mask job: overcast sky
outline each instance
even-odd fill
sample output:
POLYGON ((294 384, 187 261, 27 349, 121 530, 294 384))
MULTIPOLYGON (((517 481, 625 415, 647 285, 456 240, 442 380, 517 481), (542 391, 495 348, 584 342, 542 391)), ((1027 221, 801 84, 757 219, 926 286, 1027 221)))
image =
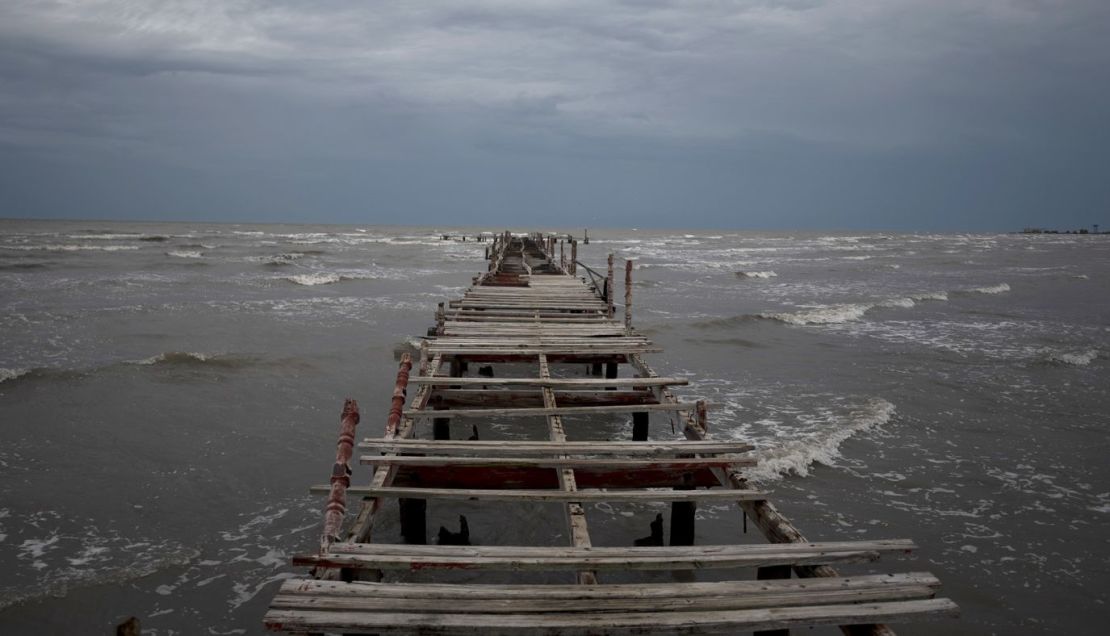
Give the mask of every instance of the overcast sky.
POLYGON ((1031 224, 1064 228, 1110 223, 1110 0, 902 0, 582 1, 360 2, 5 0, 0 3, 0 217, 34 217, 390 223, 625 227, 1010 230, 1031 224))

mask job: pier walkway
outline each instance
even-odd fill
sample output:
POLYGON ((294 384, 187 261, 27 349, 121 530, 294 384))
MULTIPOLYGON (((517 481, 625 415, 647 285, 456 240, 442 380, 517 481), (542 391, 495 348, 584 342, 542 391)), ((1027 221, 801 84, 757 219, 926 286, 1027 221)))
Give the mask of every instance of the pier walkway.
POLYGON ((548 634, 739 633, 783 634, 795 627, 838 624, 846 634, 891 634, 885 624, 956 616, 956 604, 936 595, 939 582, 930 573, 864 574, 857 566, 916 548, 905 539, 809 542, 743 474, 754 462, 751 444, 711 439, 705 402, 680 402, 669 388, 687 384, 687 378, 658 376, 643 356, 660 350, 632 328, 631 262, 625 263, 625 301, 620 321, 615 317, 613 256, 604 275, 586 268, 578 278, 577 244, 538 234, 495 234, 487 249, 489 267, 460 298, 440 305, 414 374, 411 355, 403 354, 384 435, 357 444, 369 482, 351 484, 358 406, 352 399, 345 404, 331 483, 312 490, 328 497, 320 549, 294 558, 294 565, 311 567, 311 575, 284 581, 263 621, 269 629, 294 633, 548 634), (565 509, 564 545, 470 545, 467 523, 428 546, 426 511, 445 499, 507 510, 498 523, 514 525, 513 506, 543 501, 565 509), (661 512, 650 524, 651 535, 619 546, 593 545, 586 509, 599 502, 661 502, 670 506, 667 542, 661 512), (740 510, 736 528, 751 521, 768 543, 695 546, 696 507, 699 502, 735 502, 740 510), (626 440, 568 440, 564 418, 614 415, 631 419, 626 440), (385 504, 398 505, 402 543, 381 543, 371 536, 385 504), (510 439, 479 439, 479 426, 495 419, 528 430, 510 439), (648 439, 652 415, 669 420, 676 434, 668 439, 648 439), (343 527, 348 496, 361 501, 357 514, 343 527), (458 570, 469 572, 464 583, 442 577, 458 570), (644 571, 672 571, 672 583, 644 571), (716 570, 706 581, 691 571, 716 570), (833 568, 854 567, 849 577, 833 568))

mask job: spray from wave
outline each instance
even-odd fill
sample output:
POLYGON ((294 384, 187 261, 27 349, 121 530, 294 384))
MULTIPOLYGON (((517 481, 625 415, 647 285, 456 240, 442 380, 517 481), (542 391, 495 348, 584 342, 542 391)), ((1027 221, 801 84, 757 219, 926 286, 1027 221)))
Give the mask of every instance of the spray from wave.
POLYGON ((1001 283, 996 285, 974 288, 963 290, 959 293, 968 294, 983 294, 992 295, 1004 293, 1010 291, 1011 287, 1006 283, 1001 283))
POLYGON ((887 424, 897 411, 895 405, 881 398, 871 398, 867 403, 845 415, 836 417, 829 426, 819 432, 799 439, 786 441, 780 446, 757 452, 758 465, 744 471, 745 475, 753 481, 760 482, 774 481, 791 474, 806 477, 815 463, 832 465, 840 455, 840 445, 855 434, 887 424))
POLYGON ((1076 352, 1069 352, 1046 350, 1042 350, 1041 354, 1044 361, 1050 364, 1073 366, 1087 366, 1092 362, 1099 357, 1099 352, 1096 348, 1084 351, 1076 352))
POLYGON ((379 277, 368 273, 352 272, 348 273, 320 272, 286 276, 280 278, 286 281, 305 286, 311 286, 332 284, 345 281, 366 280, 371 280, 379 277))

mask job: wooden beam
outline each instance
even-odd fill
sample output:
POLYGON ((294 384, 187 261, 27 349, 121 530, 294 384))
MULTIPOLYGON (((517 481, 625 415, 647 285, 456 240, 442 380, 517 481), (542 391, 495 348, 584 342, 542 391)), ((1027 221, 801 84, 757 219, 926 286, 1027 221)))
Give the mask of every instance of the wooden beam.
POLYGON ((478 409, 460 409, 436 411, 414 410, 405 411, 406 417, 423 418, 444 418, 522 416, 521 417, 560 415, 587 415, 621 413, 630 413, 648 411, 676 411, 692 409, 692 405, 680 403, 672 404, 649 404, 542 408, 500 408, 478 409))
POLYGON ((468 453, 505 456, 536 455, 619 455, 631 457, 671 457, 681 454, 736 454, 748 452, 754 449, 753 445, 741 442, 708 440, 700 441, 687 441, 683 440, 642 442, 622 441, 523 441, 501 440, 461 440, 441 441, 383 438, 367 438, 357 446, 361 449, 374 449, 389 452, 452 455, 468 453))
POLYGON ((465 386, 530 386, 560 388, 585 388, 614 386, 635 387, 673 386, 685 385, 689 382, 687 378, 672 377, 599 379, 585 378, 528 378, 524 377, 488 378, 477 377, 453 378, 439 376, 437 377, 418 377, 410 378, 410 384, 432 384, 438 386, 456 385, 465 386))
POLYGON ((603 634, 611 636, 639 634, 656 631, 672 634, 732 633, 797 626, 846 624, 879 621, 932 620, 958 616, 958 607, 948 598, 894 602, 706 612, 694 615, 683 612, 586 613, 545 615, 541 614, 507 614, 496 617, 464 614, 428 614, 393 612, 368 613, 295 610, 270 610, 263 619, 269 628, 288 631, 393 634, 455 634, 512 635, 527 631, 535 633, 574 635, 603 634))
POLYGON ((390 464, 398 466, 431 466, 518 467, 557 468, 587 469, 598 468, 633 470, 644 468, 663 468, 677 471, 702 469, 708 467, 725 467, 735 465, 751 466, 757 462, 752 458, 735 458, 726 456, 695 458, 607 459, 591 459, 567 457, 480 457, 376 455, 360 456, 360 463, 367 465, 390 464))
MULTIPOLYGON (((575 491, 520 489, 513 490, 491 489, 371 487, 350 486, 348 493, 370 497, 423 498, 466 500, 474 499, 500 501, 646 502, 681 501, 738 501, 766 498, 766 492, 756 490, 719 489, 715 490, 596 490, 592 489, 575 491)), ((331 488, 326 485, 317 485, 310 488, 312 494, 327 494, 331 488)))
POLYGON ((293 564, 374 569, 428 569, 559 570, 678 570, 763 567, 777 565, 869 562, 877 560, 882 552, 907 552, 916 546, 906 540, 839 542, 804 544, 715 545, 678 547, 629 547, 491 546, 428 546, 397 544, 336 544, 329 553, 295 556, 293 564))

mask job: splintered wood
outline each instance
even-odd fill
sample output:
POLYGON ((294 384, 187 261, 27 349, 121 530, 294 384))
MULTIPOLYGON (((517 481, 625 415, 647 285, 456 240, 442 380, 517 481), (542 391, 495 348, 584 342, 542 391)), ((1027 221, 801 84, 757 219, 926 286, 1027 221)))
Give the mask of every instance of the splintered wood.
POLYGON ((440 304, 421 349, 418 373, 407 353, 402 359, 383 436, 361 442, 360 471, 350 472, 358 405, 345 406, 331 482, 310 489, 328 497, 319 552, 294 556, 293 565, 311 567, 311 577, 285 580, 263 621, 268 629, 293 633, 498 634, 786 633, 791 628, 838 624, 846 634, 892 634, 885 623, 950 618, 959 614, 955 603, 935 596, 940 583, 929 573, 840 576, 832 565, 872 563, 882 555, 905 554, 916 548, 908 539, 811 542, 743 475, 755 462, 750 443, 710 438, 705 402, 680 402, 670 388, 688 384, 688 378, 658 375, 642 355, 661 350, 632 327, 632 262, 626 262, 623 316, 616 318, 613 254, 608 255, 606 278, 584 266, 589 282, 577 278, 577 242, 570 237, 502 232, 486 245, 489 267, 460 298, 440 304), (427 546, 426 509, 451 499, 487 506, 558 505, 565 515, 564 546, 469 545, 469 525, 427 546), (652 536, 619 546, 594 546, 587 521, 587 509, 610 502, 673 503, 671 545, 665 545, 656 508, 643 508, 643 529, 652 520, 652 536), (695 502, 733 502, 758 528, 768 544, 692 545, 695 502), (571 441, 563 421, 569 416, 607 422, 630 417, 629 440, 571 441), (372 538, 377 516, 395 499, 399 504, 402 544, 393 537, 372 538), (637 571, 689 571, 682 582, 626 582, 637 571), (467 583, 445 583, 431 576, 434 570, 470 570, 467 583), (520 436, 499 440, 487 423, 496 420, 500 427, 515 425, 520 436), (357 514, 342 531, 347 496, 362 500, 357 514), (696 571, 720 569, 729 580, 698 582, 696 571), (651 430, 651 413, 672 425, 651 430), (468 438, 449 440, 452 426, 468 438), (519 581, 506 585, 504 572, 511 572, 519 581), (606 584, 603 578, 620 575, 621 582, 606 584), (395 581, 398 571, 409 573, 404 583, 395 581))

